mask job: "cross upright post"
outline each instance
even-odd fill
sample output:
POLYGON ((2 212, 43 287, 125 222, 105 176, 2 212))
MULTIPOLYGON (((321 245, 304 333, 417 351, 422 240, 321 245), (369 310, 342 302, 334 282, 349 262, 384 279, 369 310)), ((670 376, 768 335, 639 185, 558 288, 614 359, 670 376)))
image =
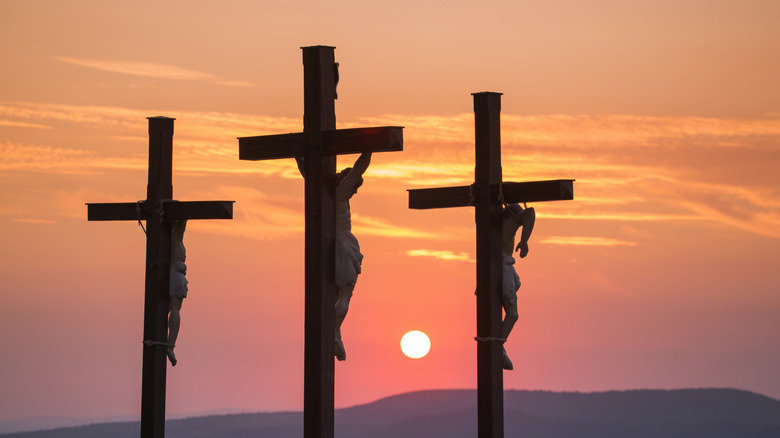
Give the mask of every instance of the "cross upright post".
POLYGON ((335 285, 335 227, 336 223, 335 196, 336 155, 385 151, 401 151, 403 147, 402 127, 379 127, 336 130, 335 117, 336 86, 338 74, 333 47, 325 46, 303 47, 304 81, 304 122, 303 133, 272 135, 239 138, 239 160, 261 160, 303 157, 303 172, 305 176, 305 299, 304 382, 304 438, 332 438, 334 434, 334 386, 335 368, 334 359, 336 290, 335 285))
POLYGON ((161 117, 149 117, 149 156, 147 200, 128 203, 88 203, 88 221, 131 220, 146 223, 145 231, 147 238, 144 311, 142 383, 141 438, 163 438, 165 433, 165 414, 168 326, 168 314, 172 224, 176 221, 194 219, 232 219, 233 201, 205 201, 181 202, 173 200, 172 173, 172 154, 173 118, 161 117))
POLYGON ((304 390, 304 436, 326 436, 325 432, 334 430, 335 367, 334 363, 335 321, 334 315, 335 301, 335 189, 336 155, 324 155, 322 149, 322 131, 335 129, 335 71, 334 50, 320 47, 303 49, 304 63, 304 154, 305 228, 305 253, 304 390))
POLYGON ((501 93, 483 92, 473 94, 475 118, 475 182, 470 186, 409 190, 409 207, 413 209, 423 209, 471 206, 475 207, 477 269, 476 275, 477 321, 477 336, 478 438, 504 438, 503 402, 502 335, 502 219, 503 205, 510 203, 538 202, 573 199, 573 180, 558 180, 514 183, 502 181, 500 130, 501 93))
MULTIPOLYGON (((477 268, 477 336, 483 339, 498 339, 502 337, 501 311, 502 283, 501 249, 502 239, 502 229, 501 224, 502 204, 490 200, 491 187, 502 183, 500 136, 500 93, 480 93, 474 95, 475 127, 475 178, 474 182, 477 268)), ((479 342, 477 346, 478 368, 478 404, 480 408, 479 437, 503 437, 503 394, 502 345, 498 342, 479 342)))

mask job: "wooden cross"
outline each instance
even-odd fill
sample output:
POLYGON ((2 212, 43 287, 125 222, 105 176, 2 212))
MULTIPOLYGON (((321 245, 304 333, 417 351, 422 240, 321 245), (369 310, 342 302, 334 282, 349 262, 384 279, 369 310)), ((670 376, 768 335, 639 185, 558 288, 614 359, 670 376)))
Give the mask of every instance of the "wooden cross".
POLYGON ((336 83, 338 79, 337 65, 334 60, 334 47, 312 46, 303 48, 304 80, 304 125, 302 133, 239 138, 239 159, 244 160, 261 160, 302 157, 305 186, 305 312, 304 381, 304 438, 331 438, 334 433, 334 396, 335 288, 335 190, 336 156, 340 154, 402 150, 402 127, 380 127, 336 130, 335 113, 336 83))
POLYGON ((167 356, 169 285, 172 225, 174 221, 194 219, 232 219, 233 201, 209 201, 181 202, 172 200, 172 156, 173 118, 161 117, 149 117, 149 158, 147 200, 125 203, 88 203, 88 221, 132 220, 140 222, 146 220, 145 232, 147 236, 143 347, 141 432, 141 438, 163 438, 165 431, 166 362, 167 356))
POLYGON ((409 207, 413 209, 425 209, 466 206, 473 205, 475 209, 477 258, 477 338, 483 340, 477 344, 478 369, 478 437, 483 438, 500 438, 504 437, 503 422, 502 317, 502 204, 530 202, 537 202, 573 199, 573 180, 560 180, 514 183, 502 181, 500 137, 500 93, 474 93, 476 163, 474 184, 470 186, 409 190, 409 207))

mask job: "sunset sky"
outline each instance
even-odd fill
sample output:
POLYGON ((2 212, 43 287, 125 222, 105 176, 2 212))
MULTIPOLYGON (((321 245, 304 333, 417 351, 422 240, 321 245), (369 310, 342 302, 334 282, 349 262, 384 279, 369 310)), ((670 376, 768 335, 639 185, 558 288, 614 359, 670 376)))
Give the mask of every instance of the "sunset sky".
MULTIPOLYGON (((293 160, 239 162, 237 137, 301 131, 303 106, 301 45, 333 45, 341 73, 336 108, 338 127, 404 125, 404 152, 376 153, 358 195, 352 200, 353 230, 366 257, 343 331, 348 360, 336 364, 336 407, 349 406, 416 389, 476 388, 474 217, 472 208, 409 211, 406 189, 471 184, 474 170, 473 91, 502 91, 502 147, 504 180, 576 179, 574 201, 534 204, 538 217, 528 257, 518 262, 520 319, 506 346, 516 370, 504 373, 505 388, 580 391, 650 388, 733 387, 780 398, 780 54, 780 3, 775 0, 543 1, 210 1, 0 0, 0 420, 47 415, 89 417, 140 414, 145 236, 136 222, 86 222, 86 202, 132 202, 146 198, 147 116, 174 117, 174 198, 181 200, 236 200, 233 221, 191 221, 185 233, 189 286, 177 349, 179 364, 168 372, 168 413, 175 414, 230 408, 253 411, 303 408, 303 183, 293 160), (410 329, 427 332, 433 345, 428 356, 414 360, 400 353, 399 338, 410 329)), ((356 156, 339 157, 339 169, 352 164, 356 156)))

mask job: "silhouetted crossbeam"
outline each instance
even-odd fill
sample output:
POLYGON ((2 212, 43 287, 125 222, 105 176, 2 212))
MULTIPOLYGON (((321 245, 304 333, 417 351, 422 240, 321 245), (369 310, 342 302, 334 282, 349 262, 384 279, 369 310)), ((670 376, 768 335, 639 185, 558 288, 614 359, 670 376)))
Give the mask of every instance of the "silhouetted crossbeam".
MULTIPOLYGON (((561 180, 521 182, 506 182, 500 185, 490 185, 491 202, 498 204, 505 203, 517 203, 573 200, 573 180, 561 180)), ((421 189, 415 189, 409 190, 409 209, 427 209, 457 207, 469 206, 474 204, 472 186, 456 186, 452 187, 421 189)))
MULTIPOLYGON (((398 151, 403 151, 403 127, 373 127, 369 128, 361 128, 321 131, 321 140, 322 154, 329 155, 354 154, 369 151, 375 152, 398 151)), ((303 156, 306 139, 304 132, 285 134, 247 137, 239 138, 239 160, 263 160, 281 158, 292 158, 303 156)))
MULTIPOLYGON (((232 219, 233 201, 163 201, 163 220, 204 219, 232 219)), ((137 220, 147 220, 153 217, 158 217, 156 213, 147 201, 141 201, 137 203, 88 203, 88 221, 137 220)))

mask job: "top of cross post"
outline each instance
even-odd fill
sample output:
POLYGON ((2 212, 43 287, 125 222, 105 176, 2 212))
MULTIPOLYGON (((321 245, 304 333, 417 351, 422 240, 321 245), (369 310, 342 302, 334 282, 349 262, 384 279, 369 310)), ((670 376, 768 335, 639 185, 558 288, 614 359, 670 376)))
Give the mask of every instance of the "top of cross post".
POLYGON ((299 48, 304 49, 309 49, 324 48, 333 49, 337 48, 335 46, 321 45, 314 45, 310 46, 302 46, 299 48))
POLYGON ((500 96, 504 94, 500 92, 482 91, 484 92, 478 92, 472 93, 471 92, 472 96, 485 95, 496 95, 500 96))

